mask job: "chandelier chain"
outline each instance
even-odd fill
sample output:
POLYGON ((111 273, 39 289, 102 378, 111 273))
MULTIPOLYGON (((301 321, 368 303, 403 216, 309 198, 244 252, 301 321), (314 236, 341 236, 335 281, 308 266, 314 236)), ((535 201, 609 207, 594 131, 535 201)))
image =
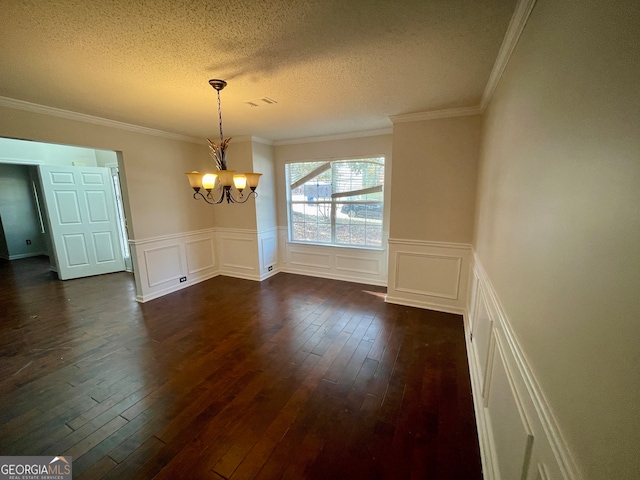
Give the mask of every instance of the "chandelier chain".
POLYGON ((220 90, 217 90, 218 104, 219 123, 220 131, 220 144, 222 144, 223 140, 223 131, 222 122, 221 105, 220 94, 220 90))

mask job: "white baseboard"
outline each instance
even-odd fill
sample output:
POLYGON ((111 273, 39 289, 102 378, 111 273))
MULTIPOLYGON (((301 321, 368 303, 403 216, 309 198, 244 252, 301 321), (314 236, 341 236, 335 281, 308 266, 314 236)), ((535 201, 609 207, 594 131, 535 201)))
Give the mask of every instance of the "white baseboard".
POLYGON ((433 302, 423 301, 418 301, 399 297, 395 297, 387 295, 385 301, 389 303, 412 307, 438 311, 453 314, 464 315, 465 310, 461 308, 448 305, 445 305, 433 302))
POLYGON ((259 275, 234 271, 226 271, 222 270, 217 274, 220 276, 230 277, 235 278, 253 281, 260 282, 261 278, 259 275))
POLYGON ((163 289, 159 289, 152 292, 146 295, 136 295, 136 301, 143 303, 147 302, 166 295, 176 292, 207 280, 214 277, 218 276, 217 272, 212 274, 200 277, 194 280, 181 283, 163 289))
POLYGON ((7 257, 1 257, 9 260, 14 260, 28 258, 32 257, 45 255, 46 257, 47 253, 45 252, 35 252, 31 253, 27 253, 14 255, 10 255, 7 257))
POLYGON ((266 270, 268 271, 266 273, 262 273, 259 279, 259 281, 263 281, 276 275, 282 271, 278 268, 274 268, 270 271, 266 270))

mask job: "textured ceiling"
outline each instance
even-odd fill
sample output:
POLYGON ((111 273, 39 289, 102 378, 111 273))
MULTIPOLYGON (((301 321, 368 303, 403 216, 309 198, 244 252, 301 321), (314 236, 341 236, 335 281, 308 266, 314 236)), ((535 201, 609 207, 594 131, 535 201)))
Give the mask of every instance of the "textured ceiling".
POLYGON ((207 84, 210 77, 228 80, 228 86, 221 94, 225 135, 251 135, 277 140, 369 130, 391 126, 388 116, 478 105, 515 7, 516 0, 220 0, 215 2, 167 0, 3 0, 0 34, 0 96, 197 137, 217 135, 217 102, 214 90, 207 84), (244 103, 267 96, 278 104, 252 107, 244 103))

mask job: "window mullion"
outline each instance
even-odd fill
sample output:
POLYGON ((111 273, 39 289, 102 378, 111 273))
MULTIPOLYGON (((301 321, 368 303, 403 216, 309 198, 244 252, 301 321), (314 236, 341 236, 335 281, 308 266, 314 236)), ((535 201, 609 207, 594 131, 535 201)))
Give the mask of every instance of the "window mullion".
POLYGON ((332 244, 336 244, 337 243, 336 222, 336 205, 332 198, 331 205, 331 222, 332 244))
POLYGON ((334 167, 334 162, 330 162, 331 168, 331 200, 330 198, 331 204, 331 213, 330 217, 331 227, 331 243, 335 245, 337 238, 336 230, 335 213, 335 205, 333 197, 337 185, 336 178, 336 170, 334 167))

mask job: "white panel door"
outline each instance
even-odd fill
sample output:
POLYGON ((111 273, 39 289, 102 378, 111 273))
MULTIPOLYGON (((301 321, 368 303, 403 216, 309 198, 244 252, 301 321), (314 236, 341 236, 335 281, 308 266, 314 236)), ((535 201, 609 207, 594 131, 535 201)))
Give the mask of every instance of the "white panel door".
POLYGON ((63 280, 115 272, 125 270, 118 231, 115 198, 109 169, 96 167, 77 167, 42 165, 39 167, 45 201, 48 213, 50 229, 59 278, 63 280))

